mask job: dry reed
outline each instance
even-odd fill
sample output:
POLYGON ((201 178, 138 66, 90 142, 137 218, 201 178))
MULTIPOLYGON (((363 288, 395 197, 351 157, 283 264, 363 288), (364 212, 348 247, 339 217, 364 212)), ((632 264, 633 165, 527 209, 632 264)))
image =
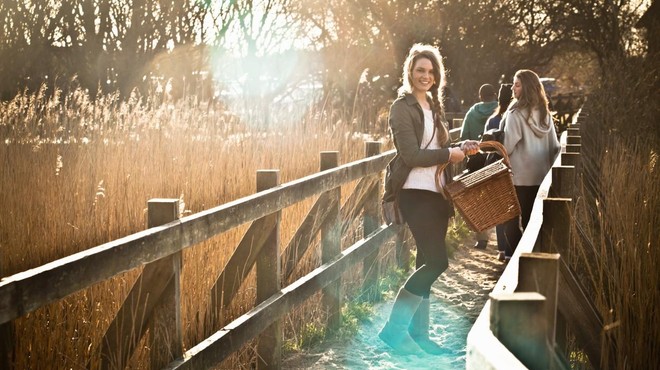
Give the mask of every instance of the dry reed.
MULTIPOLYGON (((49 94, 45 88, 34 94, 23 94, 0 106, 0 160, 3 164, 3 174, 0 178, 0 202, 4 208, 0 221, 0 275, 7 276, 144 229, 146 222, 146 201, 152 198, 179 198, 185 206, 183 213, 193 213, 254 193, 257 169, 280 168, 282 183, 316 172, 320 150, 339 150, 341 164, 363 157, 365 136, 354 132, 350 119, 339 120, 333 112, 306 111, 300 114, 301 120, 290 121, 291 111, 269 109, 271 116, 267 127, 244 121, 222 108, 187 100, 174 104, 155 104, 156 98, 136 96, 121 102, 115 94, 92 99, 80 88, 65 96, 58 91, 49 94)), ((15 320, 15 369, 98 367, 100 340, 140 272, 138 268, 74 294, 15 320)), ((243 226, 185 251, 182 278, 182 309, 185 347, 190 348, 216 329, 211 327, 208 312, 209 290, 245 230, 243 226)), ((312 199, 283 210, 281 240, 286 243, 305 214, 312 199)), ((254 281, 252 277, 246 281, 238 297, 223 317, 226 323, 251 308, 254 300, 254 281)), ((309 308, 296 312, 286 322, 289 335, 296 334, 295 326, 318 312, 320 306, 310 299, 309 308)), ((145 343, 129 363, 130 368, 147 368, 148 350, 145 343)), ((249 367, 250 345, 245 351, 226 361, 226 367, 249 367)), ((319 261, 312 255, 305 259, 306 271, 313 269, 319 261)), ((341 191, 346 194, 354 185, 348 185, 341 191)))
POLYGON ((660 274, 657 267, 660 256, 658 241, 660 237, 660 172, 658 166, 659 133, 657 127, 658 106, 656 102, 659 96, 657 67, 630 62, 617 68, 618 73, 605 78, 599 91, 590 98, 587 117, 581 121, 582 149, 582 179, 576 203, 573 225, 577 243, 571 254, 571 263, 580 274, 604 321, 603 343, 601 363, 603 368, 628 369, 651 369, 660 367, 660 317, 656 309, 660 304, 660 274), (613 355, 609 351, 610 346, 614 348, 613 355))

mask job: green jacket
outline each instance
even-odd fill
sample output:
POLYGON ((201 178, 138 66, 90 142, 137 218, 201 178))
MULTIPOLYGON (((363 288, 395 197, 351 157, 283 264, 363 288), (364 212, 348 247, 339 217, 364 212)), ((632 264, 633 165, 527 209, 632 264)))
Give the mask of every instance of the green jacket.
MULTIPOLYGON (((385 191, 383 195, 383 201, 390 201, 394 199, 396 194, 403 186, 412 168, 417 167, 428 167, 448 162, 450 141, 443 144, 441 149, 420 149, 424 128, 424 115, 420 105, 412 94, 406 94, 396 99, 390 107, 389 118, 389 125, 397 153, 388 165, 385 181, 385 191)), ((445 176, 450 181, 450 176, 445 176)))
POLYGON ((492 101, 490 102, 479 102, 472 106, 468 111, 464 119, 461 131, 460 140, 479 140, 484 131, 486 122, 498 106, 498 101, 492 101))

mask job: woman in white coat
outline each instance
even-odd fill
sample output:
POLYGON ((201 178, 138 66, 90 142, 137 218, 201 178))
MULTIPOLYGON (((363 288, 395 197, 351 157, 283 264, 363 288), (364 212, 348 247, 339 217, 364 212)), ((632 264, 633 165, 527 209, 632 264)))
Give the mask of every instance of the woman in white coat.
POLYGON ((504 134, 504 145, 509 156, 513 174, 513 181, 518 199, 521 207, 521 217, 505 223, 504 228, 505 236, 513 249, 505 252, 505 258, 510 258, 518 243, 529 221, 532 209, 539 187, 545 176, 550 170, 560 148, 552 118, 543 86, 537 74, 530 70, 518 70, 514 76, 512 90, 514 99, 504 116, 502 123, 504 134))

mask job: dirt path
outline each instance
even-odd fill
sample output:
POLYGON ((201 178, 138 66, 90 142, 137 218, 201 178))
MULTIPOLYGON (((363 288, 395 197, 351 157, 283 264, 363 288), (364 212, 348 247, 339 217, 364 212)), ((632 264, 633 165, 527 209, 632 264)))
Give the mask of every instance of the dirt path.
POLYGON ((440 343, 448 350, 445 356, 408 356, 391 354, 386 345, 379 340, 377 333, 383 325, 391 309, 392 301, 378 303, 374 308, 377 313, 370 322, 363 324, 355 337, 349 340, 327 341, 315 348, 287 357, 283 363, 283 368, 288 369, 457 369, 465 369, 465 350, 467 334, 480 312, 505 265, 497 259, 493 232, 488 249, 481 251, 466 245, 455 253, 448 269, 433 286, 431 301, 431 338, 440 343))

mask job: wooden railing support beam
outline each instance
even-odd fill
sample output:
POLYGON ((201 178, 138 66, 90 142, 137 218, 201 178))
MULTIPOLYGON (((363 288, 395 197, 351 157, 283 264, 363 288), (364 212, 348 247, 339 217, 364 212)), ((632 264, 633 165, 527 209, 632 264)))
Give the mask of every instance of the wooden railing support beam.
MULTIPOLYGON (((337 187, 326 192, 331 200, 332 208, 328 212, 328 217, 322 226, 321 231, 321 259, 323 264, 330 262, 338 256, 341 252, 341 235, 340 206, 341 188, 337 187)), ((328 320, 327 327, 329 331, 334 331, 340 328, 341 322, 341 308, 342 304, 341 293, 341 278, 336 281, 331 283, 323 289, 323 296, 322 301, 328 315, 328 320)), ((335 151, 320 152, 320 170, 324 171, 338 166, 339 158, 339 153, 335 151)))
MULTIPOLYGON (((256 293, 256 305, 260 304, 279 292, 281 288, 280 230, 281 210, 269 215, 264 218, 274 218, 275 226, 267 235, 264 243, 257 256, 256 263, 256 280, 257 284, 256 293)), ((282 325, 281 320, 276 320, 261 333, 257 348, 258 368, 271 369, 280 369, 281 365, 282 331, 282 325)), ((258 170, 257 175, 257 193, 279 185, 279 170, 258 170)))
POLYGON ((575 166, 565 166, 554 166, 551 168, 552 174, 552 184, 549 192, 549 196, 559 198, 572 198, 573 196, 575 185, 575 166))
MULTIPOLYGON (((378 249, 364 259, 363 265, 363 274, 364 276, 363 295, 367 300, 376 301, 380 298, 380 293, 378 290, 378 281, 380 273, 379 259, 378 249)), ((378 229, 380 222, 380 204, 379 199, 382 183, 380 174, 377 174, 378 179, 376 190, 371 192, 366 198, 363 215, 363 235, 365 238, 374 231, 378 229)), ((380 142, 373 141, 365 143, 365 157, 368 157, 380 154, 381 148, 380 142)))
POLYGON ((557 307, 557 302, 560 254, 538 253, 522 253, 519 260, 518 284, 515 292, 536 292, 544 296, 546 300, 544 307, 544 314, 547 325, 547 340, 550 345, 554 347, 555 339, 555 331, 557 307))
POLYGON ((546 299, 541 294, 533 292, 526 292, 522 293, 490 293, 490 328, 495 337, 514 355, 526 366, 532 370, 548 369, 550 364, 547 343, 547 325, 545 315, 545 310, 546 299))
MULTIPOLYGON (((150 328, 150 357, 153 368, 159 368, 181 355, 183 349, 182 342, 180 308, 180 283, 181 251, 147 264, 103 337, 101 346, 101 368, 106 369, 125 368, 146 330, 150 328)), ((148 201, 148 228, 159 226, 178 219, 179 209, 178 199, 153 199, 148 201)))

